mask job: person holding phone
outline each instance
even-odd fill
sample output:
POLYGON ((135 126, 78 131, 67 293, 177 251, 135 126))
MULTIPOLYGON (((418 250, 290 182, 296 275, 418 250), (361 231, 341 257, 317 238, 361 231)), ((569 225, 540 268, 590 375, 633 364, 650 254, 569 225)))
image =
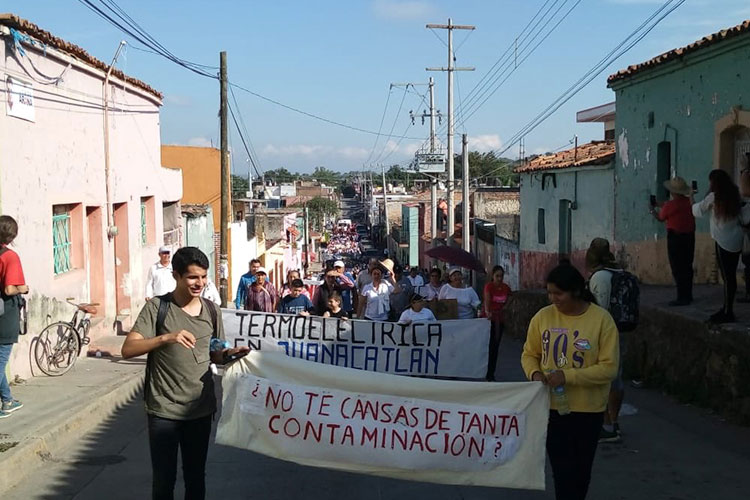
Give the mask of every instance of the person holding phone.
POLYGON ((667 234, 667 248, 669 261, 677 292, 676 300, 669 302, 669 306, 685 306, 691 304, 693 297, 692 293, 693 281, 693 265, 695 246, 695 220, 692 210, 692 195, 694 191, 682 177, 674 177, 664 183, 664 187, 670 192, 670 199, 659 206, 653 196, 650 212, 656 219, 666 224, 667 234))

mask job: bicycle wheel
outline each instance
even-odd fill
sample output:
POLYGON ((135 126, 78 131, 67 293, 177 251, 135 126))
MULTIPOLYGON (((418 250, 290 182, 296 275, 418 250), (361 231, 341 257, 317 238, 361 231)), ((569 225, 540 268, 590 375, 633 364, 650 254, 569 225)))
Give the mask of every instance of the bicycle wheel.
POLYGON ((40 370, 48 376, 60 376, 67 372, 75 363, 80 350, 80 340, 74 328, 68 322, 57 322, 47 326, 38 337, 35 349, 35 361, 40 370))

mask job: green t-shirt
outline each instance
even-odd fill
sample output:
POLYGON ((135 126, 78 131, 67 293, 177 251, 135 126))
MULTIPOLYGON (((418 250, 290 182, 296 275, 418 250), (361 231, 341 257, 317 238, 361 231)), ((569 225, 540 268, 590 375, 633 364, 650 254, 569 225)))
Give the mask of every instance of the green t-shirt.
MULTIPOLYGON (((166 344, 150 352, 150 376, 147 382, 145 404, 147 413, 160 417, 177 420, 191 420, 213 414, 216 410, 216 402, 213 377, 209 367, 210 363, 210 340, 214 334, 211 314, 204 302, 200 314, 194 317, 189 315, 174 303, 170 304, 164 323, 164 333, 172 333, 186 330, 195 336, 197 345, 191 350, 179 344, 166 344)), ((156 336, 156 323, 160 299, 156 296, 144 306, 131 330, 140 334, 147 339, 156 336)), ((216 337, 224 340, 224 332, 221 312, 217 307, 216 337)))

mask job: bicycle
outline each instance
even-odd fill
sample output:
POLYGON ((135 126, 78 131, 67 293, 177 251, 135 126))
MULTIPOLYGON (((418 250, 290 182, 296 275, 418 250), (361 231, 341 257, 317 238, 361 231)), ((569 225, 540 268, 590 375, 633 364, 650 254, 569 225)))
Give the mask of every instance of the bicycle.
POLYGON ((75 303, 73 298, 67 298, 66 302, 77 308, 70 322, 60 321, 51 324, 44 328, 38 337, 34 351, 36 364, 43 373, 49 376, 61 376, 72 368, 81 352, 82 346, 89 344, 90 317, 97 312, 98 303, 75 303))

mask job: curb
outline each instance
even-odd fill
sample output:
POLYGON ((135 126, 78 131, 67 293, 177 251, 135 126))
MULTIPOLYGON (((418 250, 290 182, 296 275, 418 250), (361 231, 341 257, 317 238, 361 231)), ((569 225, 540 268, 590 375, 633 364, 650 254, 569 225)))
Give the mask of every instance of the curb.
POLYGON ((93 394, 89 402, 63 420, 49 426, 47 431, 23 439, 18 445, 2 454, 2 466, 0 466, 0 499, 9 490, 33 473, 50 458, 88 430, 100 423, 122 405, 128 402, 139 393, 143 385, 144 375, 142 370, 125 378, 121 384, 99 395, 93 394))

